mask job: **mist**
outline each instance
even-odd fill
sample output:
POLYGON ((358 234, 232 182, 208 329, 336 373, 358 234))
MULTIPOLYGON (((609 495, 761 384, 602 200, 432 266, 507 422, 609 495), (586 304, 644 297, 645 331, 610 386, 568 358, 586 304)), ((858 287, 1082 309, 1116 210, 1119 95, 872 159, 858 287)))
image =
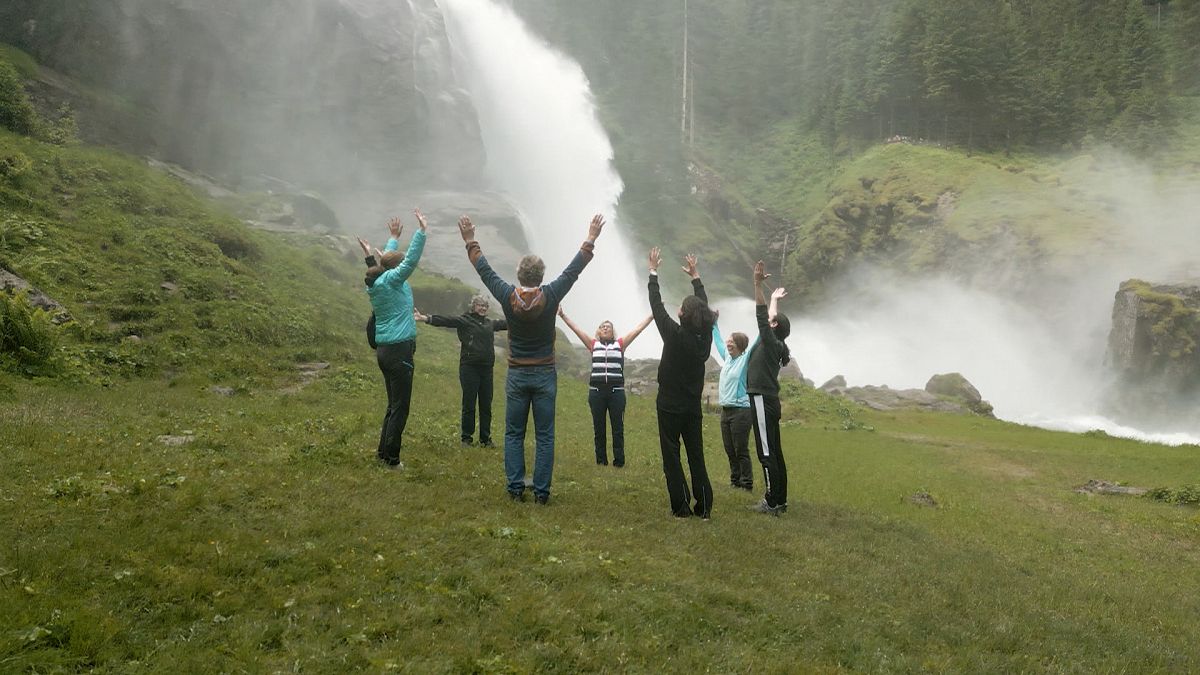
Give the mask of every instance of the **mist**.
MULTIPOLYGON (((612 164, 613 148, 597 118, 589 84, 580 66, 536 37, 509 8, 488 0, 445 0, 447 30, 454 49, 456 69, 474 99, 487 156, 484 173, 493 188, 506 195, 519 213, 531 251, 546 260, 546 281, 553 279, 578 251, 593 213, 603 213, 608 223, 595 248, 595 257, 562 305, 585 332, 610 319, 620 336, 648 314, 641 283, 615 209, 624 185, 612 164)), ((647 332, 630 350, 631 356, 655 354, 655 336, 647 332)), ((486 254, 489 242, 480 241, 486 254)))
MULTIPOLYGON (((1114 296, 1121 282, 1130 278, 1159 282, 1195 279, 1200 268, 1200 184, 1185 175, 1156 175, 1148 166, 1109 149, 1075 160, 1064 176, 1063 190, 1100 205, 1108 215, 1091 241, 1079 242, 1085 255, 1069 261, 1053 261, 1020 284, 1020 288, 983 288, 949 276, 909 276, 877 266, 859 266, 830 284, 829 301, 823 308, 806 311, 784 300, 782 308, 792 319, 793 331, 788 340, 801 371, 818 386, 836 375, 843 375, 850 386, 885 385, 894 388, 921 388, 936 373, 961 372, 993 405, 999 419, 1076 432, 1098 429, 1112 435, 1171 444, 1200 443, 1200 428, 1186 422, 1166 428, 1147 420, 1114 419, 1105 414, 1105 401, 1114 382, 1105 359, 1114 296)), ((751 300, 729 299, 720 302, 723 332, 740 330, 753 334, 753 308, 751 300)))

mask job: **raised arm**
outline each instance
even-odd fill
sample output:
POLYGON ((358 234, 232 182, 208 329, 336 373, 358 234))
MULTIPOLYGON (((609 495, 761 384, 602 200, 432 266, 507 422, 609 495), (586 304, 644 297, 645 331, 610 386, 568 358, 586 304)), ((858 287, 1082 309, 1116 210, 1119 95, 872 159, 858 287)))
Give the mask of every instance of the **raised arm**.
POLYGON ((572 321, 568 318, 560 304, 557 312, 559 316, 581 341, 585 348, 590 349, 594 346, 594 339, 589 336, 572 321))
POLYGON ((650 250, 648 258, 650 275, 648 285, 648 293, 653 319, 660 334, 664 341, 678 333, 680 329, 678 324, 670 316, 665 309, 662 299, 658 279, 658 268, 661 262, 661 251, 657 246, 650 250))
POLYGON ((786 291, 782 286, 774 290, 771 295, 768 313, 769 320, 775 320, 778 314, 778 307, 779 301, 787 295, 786 291))
POLYGON ((754 265, 753 271, 753 275, 756 305, 765 305, 767 304, 763 289, 764 281, 771 275, 765 271, 765 263, 761 260, 754 265))
POLYGON ((729 356, 720 331, 718 323, 714 322, 712 330, 713 341, 719 357, 719 360, 723 363, 729 359, 729 356))
POLYGON ((589 224, 588 237, 581 246, 579 251, 558 278, 546 285, 548 293, 560 302, 570 290, 584 269, 593 257, 594 243, 601 233, 605 224, 605 220, 601 214, 595 214, 589 224))
POLYGON ((515 288, 506 282, 491 268, 482 252, 481 248, 475 238, 475 227, 467 215, 462 215, 458 222, 459 230, 466 247, 467 254, 470 261, 486 287, 499 303, 506 303, 515 288))
POLYGON ((621 339, 621 345, 622 349, 627 348, 645 329, 654 319, 653 314, 649 315, 632 330, 621 339))

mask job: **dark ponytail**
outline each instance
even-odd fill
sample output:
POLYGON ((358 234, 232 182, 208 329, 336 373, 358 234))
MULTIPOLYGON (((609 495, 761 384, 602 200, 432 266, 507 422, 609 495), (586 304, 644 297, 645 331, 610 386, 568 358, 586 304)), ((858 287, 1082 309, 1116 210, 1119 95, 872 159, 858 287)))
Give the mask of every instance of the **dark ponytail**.
POLYGON ((680 322, 682 326, 697 333, 706 333, 710 331, 716 320, 716 316, 705 301, 694 295, 684 297, 681 307, 681 313, 680 322))
POLYGON ((780 366, 786 366, 790 361, 790 349, 784 341, 790 334, 790 321, 786 315, 779 314, 775 316, 776 325, 773 329, 774 335, 779 340, 782 349, 780 359, 780 366))

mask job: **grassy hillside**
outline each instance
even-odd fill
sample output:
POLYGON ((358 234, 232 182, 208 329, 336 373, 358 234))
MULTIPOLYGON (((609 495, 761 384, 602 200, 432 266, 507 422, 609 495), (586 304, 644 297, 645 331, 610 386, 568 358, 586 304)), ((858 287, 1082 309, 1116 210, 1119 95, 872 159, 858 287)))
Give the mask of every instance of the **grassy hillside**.
MULTIPOLYGON (((361 332, 368 306, 357 286, 362 265, 307 236, 258 233, 137 160, 94 148, 51 146, 0 131, 0 158, 15 158, 0 181, 0 262, 62 302, 75 321, 54 329, 37 314, 55 347, 37 369, 0 361, 0 521, 6 525, 0 566, 0 672, 105 672, 352 671, 475 672, 684 671, 1185 672, 1199 669, 1200 517, 1195 509, 1135 498, 1087 497, 1071 490, 1092 477, 1151 487, 1194 482, 1197 450, 1043 431, 976 417, 866 411, 793 384, 785 391, 783 441, 790 472, 791 509, 778 520, 744 510, 758 496, 727 488, 715 413, 705 419, 706 459, 717 494, 712 521, 671 518, 661 472, 652 398, 633 396, 627 416, 627 468, 594 465, 584 383, 563 375, 559 391, 557 464, 551 505, 515 504, 506 499, 500 450, 458 447, 457 344, 449 332, 420 327, 414 402, 400 472, 384 471, 372 459, 385 400, 377 368, 361 332), (331 364, 315 378, 296 366, 315 359, 331 364)), ((900 148, 865 157, 885 167, 896 151, 925 157, 926 148, 900 148)), ((979 165, 997 180, 1019 174, 979 165)), ((445 288, 450 282, 425 278, 420 286, 445 288)))

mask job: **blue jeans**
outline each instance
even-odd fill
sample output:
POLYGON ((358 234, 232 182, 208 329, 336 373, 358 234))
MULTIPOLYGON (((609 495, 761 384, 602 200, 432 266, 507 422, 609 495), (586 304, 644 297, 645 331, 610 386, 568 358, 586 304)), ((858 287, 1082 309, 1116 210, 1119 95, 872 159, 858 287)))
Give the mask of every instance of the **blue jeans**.
POLYGON ((532 407, 535 430, 535 451, 533 477, 533 491, 538 497, 549 497, 554 459, 555 408, 557 389, 557 378, 555 365, 524 367, 509 367, 506 384, 506 424, 504 446, 504 460, 508 491, 512 494, 522 494, 525 488, 525 463, 524 444, 529 413, 532 407))

